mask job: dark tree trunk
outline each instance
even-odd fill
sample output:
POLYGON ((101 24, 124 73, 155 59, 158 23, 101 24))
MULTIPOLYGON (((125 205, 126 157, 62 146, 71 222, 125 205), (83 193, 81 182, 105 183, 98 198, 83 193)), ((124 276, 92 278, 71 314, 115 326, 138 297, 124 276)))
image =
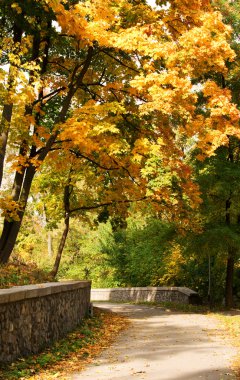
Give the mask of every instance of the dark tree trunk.
POLYGON ((229 308, 233 307, 233 289, 234 269, 234 261, 235 253, 233 249, 229 248, 228 252, 227 265, 226 275, 225 294, 225 305, 228 309, 229 308))
POLYGON ((28 198, 33 178, 34 178, 35 170, 34 166, 29 166, 26 171, 26 174, 24 178, 20 200, 21 206, 21 210, 18 214, 19 220, 10 221, 5 218, 4 223, 2 234, 0 240, 0 263, 7 263, 16 242, 17 238, 22 222, 27 203, 28 198))
POLYGON ((65 219, 64 220, 65 225, 60 242, 60 243, 58 247, 57 255, 55 261, 52 271, 50 273, 51 277, 56 277, 59 267, 62 255, 63 250, 65 245, 69 230, 70 214, 70 197, 72 190, 72 186, 70 185, 71 179, 70 175, 71 173, 71 169, 70 172, 67 185, 65 187, 64 192, 64 196, 63 198, 65 219))
POLYGON ((60 242, 54 264, 52 271, 50 272, 50 276, 54 278, 55 278, 58 272, 59 267, 62 256, 62 253, 65 245, 69 230, 69 224, 70 218, 68 213, 65 217, 65 226, 60 242))
MULTIPOLYGON (((231 247, 229 247, 228 250, 227 266, 226 270, 225 291, 225 306, 228 308, 233 307, 233 286, 234 266, 234 249, 231 247)), ((226 205, 226 215, 225 217, 226 225, 230 227, 231 223, 230 211, 231 203, 231 194, 228 200, 227 198, 226 205)), ((229 150, 229 158, 232 163, 233 158, 230 149, 229 150)))
MULTIPOLYGON (((227 265, 226 275, 225 292, 225 307, 230 308, 234 306, 233 293, 234 273, 234 268, 236 256, 236 250, 232 248, 229 248, 228 252, 227 265)), ((240 225, 240 215, 238 215, 237 220, 238 225, 240 225)), ((227 220, 230 224, 230 217, 228 221, 228 218, 227 220)))
MULTIPOLYGON (((228 250, 227 265, 226 271, 225 292, 225 306, 228 308, 233 307, 233 288, 234 268, 235 250, 233 247, 229 246, 228 250)), ((230 190, 230 194, 229 197, 226 201, 226 210, 225 219, 226 225, 230 227, 231 225, 231 212, 230 210, 232 202, 231 197, 232 197, 232 193, 230 190)), ((234 163, 234 152, 230 137, 229 136, 228 156, 228 160, 232 163, 234 163)))

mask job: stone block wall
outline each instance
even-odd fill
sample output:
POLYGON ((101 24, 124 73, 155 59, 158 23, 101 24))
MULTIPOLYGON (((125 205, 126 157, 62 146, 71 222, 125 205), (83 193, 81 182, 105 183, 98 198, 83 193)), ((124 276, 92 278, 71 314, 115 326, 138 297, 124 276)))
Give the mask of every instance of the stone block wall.
POLYGON ((9 289, 0 289, 0 362, 10 362, 20 357, 36 353, 54 341, 65 336, 69 332, 73 330, 88 313, 90 302, 90 296, 91 282, 87 281, 65 281, 67 282, 49 283, 16 287, 9 289))
POLYGON ((164 302, 168 301, 173 302, 188 304, 197 304, 201 303, 199 295, 194 291, 185 287, 135 287, 130 288, 119 288, 97 289, 91 289, 91 300, 94 301, 131 302, 164 302))

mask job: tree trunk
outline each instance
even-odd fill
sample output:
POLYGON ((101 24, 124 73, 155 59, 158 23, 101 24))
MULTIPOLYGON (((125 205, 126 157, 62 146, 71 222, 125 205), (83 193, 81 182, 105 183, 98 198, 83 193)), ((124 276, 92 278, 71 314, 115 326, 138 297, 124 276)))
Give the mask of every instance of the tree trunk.
MULTIPOLYGON (((225 292, 225 307, 230 308, 234 306, 233 293, 234 272, 234 267, 236 255, 236 250, 232 248, 229 248, 228 252, 227 265, 226 275, 225 292)), ((238 225, 240 225, 240 215, 238 215, 237 220, 238 225)), ((229 220, 226 221, 230 223, 230 217, 229 220)))
POLYGON ((72 186, 70 185, 71 181, 71 168, 68 179, 68 182, 65 187, 64 190, 64 195, 63 200, 64 206, 65 220, 64 218, 65 226, 60 242, 58 249, 57 254, 53 268, 50 274, 53 278, 56 277, 59 267, 62 255, 62 254, 66 241, 69 230, 70 214, 70 197, 72 190, 72 186))
POLYGON ((233 249, 231 248, 230 247, 228 251, 227 266, 226 275, 225 294, 225 305, 228 309, 229 308, 233 307, 233 288, 234 268, 234 259, 235 253, 233 249))
POLYGON ((22 222, 27 203, 28 198, 30 191, 32 181, 34 177, 35 172, 35 168, 33 166, 29 166, 26 171, 26 174, 23 183, 20 199, 21 206, 21 210, 18 214, 19 220, 15 221, 10 221, 5 217, 4 224, 2 234, 0 240, 0 263, 7 263, 16 242, 17 238, 22 222))
MULTIPOLYGON (((235 253, 233 248, 229 246, 228 251, 227 266, 226 270, 225 291, 225 306, 228 308, 233 307, 233 286, 234 266, 234 259, 235 253)), ((226 225, 230 227, 231 223, 230 211, 231 203, 231 193, 229 199, 227 199, 226 204, 226 215, 225 217, 226 225)), ((232 163, 233 159, 231 152, 229 147, 229 158, 232 163)))
POLYGON ((54 278, 55 278, 58 272, 59 267, 62 255, 62 254, 66 241, 69 230, 69 224, 70 218, 68 213, 65 217, 65 227, 63 232, 62 235, 58 249, 54 265, 52 271, 50 272, 50 276, 54 278))
POLYGON ((16 221, 12 221, 10 222, 5 220, 4 222, 4 226, 0 242, 1 243, 0 256, 0 264, 4 264, 7 263, 11 253, 15 244, 18 233, 19 232, 22 220, 16 221))
POLYGON ((211 309, 212 305, 212 280, 211 276, 212 278, 211 271, 211 256, 209 253, 208 260, 208 298, 207 296, 208 300, 208 303, 211 309))
MULTIPOLYGON (((233 247, 229 246, 228 251, 227 266, 226 270, 225 291, 225 305, 228 309, 229 308, 233 307, 233 288, 234 270, 235 250, 233 247)), ((231 199, 232 195, 232 191, 230 191, 229 197, 226 201, 225 208, 226 212, 225 215, 225 219, 226 225, 230 228, 232 222, 231 221, 231 207, 232 201, 231 199)), ((234 148, 232 144, 231 138, 229 136, 228 155, 228 161, 232 163, 233 165, 234 161, 234 148)))

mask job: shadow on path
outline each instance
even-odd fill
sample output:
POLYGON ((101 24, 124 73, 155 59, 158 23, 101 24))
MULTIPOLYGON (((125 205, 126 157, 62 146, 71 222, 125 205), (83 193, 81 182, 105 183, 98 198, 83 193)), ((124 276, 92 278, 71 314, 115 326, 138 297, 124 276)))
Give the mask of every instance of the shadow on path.
POLYGON ((128 316, 132 323, 128 329, 122 333, 114 344, 109 348, 88 368, 80 374, 75 374, 71 379, 78 380, 125 380, 134 379, 157 380, 188 380, 201 379, 216 380, 235 379, 234 373, 230 369, 230 361, 235 352, 227 341, 223 341, 214 320, 204 315, 166 312, 163 308, 124 304, 107 304, 100 303, 95 306, 128 316))

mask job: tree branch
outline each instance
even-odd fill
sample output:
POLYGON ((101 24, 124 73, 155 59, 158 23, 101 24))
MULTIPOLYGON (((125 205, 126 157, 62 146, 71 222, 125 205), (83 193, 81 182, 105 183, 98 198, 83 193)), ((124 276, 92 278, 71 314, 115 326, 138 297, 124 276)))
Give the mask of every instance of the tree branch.
POLYGON ((136 69, 127 65, 124 63, 119 59, 113 56, 105 50, 103 48, 101 51, 105 54, 107 55, 114 60, 123 66, 137 73, 139 73, 139 70, 136 69))
POLYGON ((147 196, 145 196, 143 197, 138 199, 132 200, 126 200, 128 199, 123 200, 119 200, 103 203, 98 204, 89 206, 83 206, 70 210, 70 213, 77 212, 75 211, 87 210, 85 211, 95 209, 107 206, 110 206, 118 204, 126 203, 130 203, 142 201, 147 199, 147 196))
MULTIPOLYGON (((128 175, 135 184, 139 186, 139 185, 131 174, 127 168, 121 165, 119 168, 120 168, 127 172, 128 175)), ((113 161, 114 163, 118 165, 118 163, 114 158, 110 157, 113 161)))
POLYGON ((70 73, 71 72, 70 69, 67 68, 63 65, 58 62, 50 61, 47 63, 54 65, 56 65, 60 67, 70 73))
POLYGON ((86 156, 79 152, 77 152, 72 149, 70 149, 70 152, 74 154, 77 158, 82 158, 92 163, 98 167, 104 170, 109 171, 113 170, 117 170, 121 167, 117 166, 119 167, 106 167, 102 165, 90 158, 86 156))
POLYGON ((81 71, 76 79, 75 87, 76 91, 83 83, 83 79, 89 67, 93 56, 94 49, 91 45, 88 50, 87 56, 84 62, 83 67, 81 71))
POLYGON ((46 99, 50 97, 50 100, 61 91, 67 89, 65 88, 67 87, 63 86, 59 88, 44 96, 43 96, 37 100, 36 99, 33 103, 33 106, 40 102, 41 102, 46 99))

